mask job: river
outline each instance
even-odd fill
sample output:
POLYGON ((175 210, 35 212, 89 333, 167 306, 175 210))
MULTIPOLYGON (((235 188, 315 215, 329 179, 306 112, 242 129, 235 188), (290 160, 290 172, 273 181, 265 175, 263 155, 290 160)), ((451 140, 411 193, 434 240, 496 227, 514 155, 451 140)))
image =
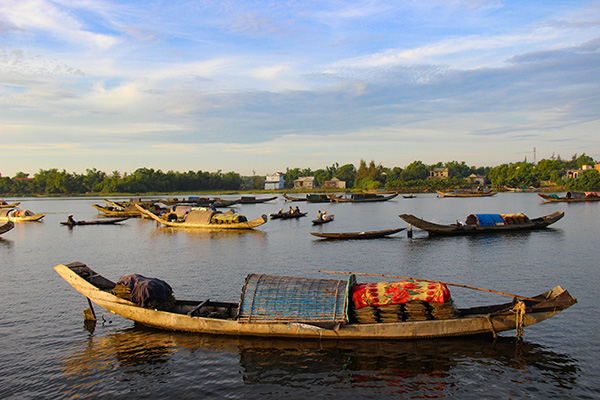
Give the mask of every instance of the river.
MULTIPOLYGON (((101 198, 41 198, 7 199, 21 201, 22 207, 47 216, 39 223, 21 223, 0 237, 0 337, 0 399, 60 398, 308 398, 427 398, 496 399, 519 398, 600 399, 600 362, 598 282, 600 277, 598 228, 600 224, 600 203, 574 204, 545 204, 533 193, 502 193, 488 198, 439 198, 433 194, 419 194, 413 199, 397 198, 387 202, 364 204, 315 204, 285 202, 282 197, 268 203, 233 206, 236 211, 251 219, 293 205, 310 214, 297 220, 272 220, 250 232, 212 232, 159 227, 151 220, 130 219, 118 225, 66 227, 58 224, 72 214, 78 220, 99 219, 92 204, 104 204, 101 198), (137 326, 96 306, 99 321, 94 327, 84 324, 82 310, 88 307, 86 300, 52 270, 56 264, 80 261, 113 281, 130 272, 167 280, 178 298, 238 301, 245 276, 252 273, 318 278, 344 279, 343 275, 323 274, 319 270, 374 273, 440 280, 532 297, 560 284, 578 299, 578 303, 551 319, 525 329, 523 340, 516 340, 514 331, 504 333, 495 341, 488 337, 411 341, 335 342, 237 338, 165 332, 137 326), (417 228, 410 239, 405 231, 388 238, 359 241, 323 241, 308 234, 312 231, 345 232, 388 229, 408 226, 397 216, 406 212, 438 223, 451 223, 473 213, 524 213, 532 218, 564 210, 567 215, 550 228, 535 232, 457 237, 430 238, 417 228), (335 221, 315 228, 311 223, 320 207, 335 215, 335 221)), ((460 308, 511 301, 505 296, 450 286, 453 299, 460 308)), ((363 275, 358 282, 378 281, 363 275)))

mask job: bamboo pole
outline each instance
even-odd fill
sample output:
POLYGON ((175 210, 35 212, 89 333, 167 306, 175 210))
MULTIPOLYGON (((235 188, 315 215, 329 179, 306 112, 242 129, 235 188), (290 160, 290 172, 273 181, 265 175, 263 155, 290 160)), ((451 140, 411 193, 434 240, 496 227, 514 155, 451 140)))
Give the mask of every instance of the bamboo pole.
POLYGON ((322 273, 343 274, 350 274, 368 276, 386 277, 390 278, 420 281, 430 282, 443 284, 447 285, 488 292, 511 297, 516 298, 538 302, 543 301, 538 299, 522 296, 506 293, 488 289, 475 287, 466 285, 444 282, 438 280, 418 279, 414 278, 397 276, 381 274, 363 273, 349 272, 331 271, 327 271, 322 270, 318 271, 322 273))

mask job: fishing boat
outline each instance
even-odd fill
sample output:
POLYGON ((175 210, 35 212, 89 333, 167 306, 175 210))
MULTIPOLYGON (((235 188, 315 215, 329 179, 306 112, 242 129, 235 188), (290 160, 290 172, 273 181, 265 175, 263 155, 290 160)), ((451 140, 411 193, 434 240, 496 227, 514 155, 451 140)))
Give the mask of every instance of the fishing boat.
POLYGON ((187 214, 180 216, 175 213, 164 213, 159 216, 144 208, 139 205, 135 205, 143 214, 168 227, 185 228, 197 228, 221 230, 228 229, 252 229, 261 225, 267 222, 267 218, 264 214, 259 218, 249 221, 245 216, 233 213, 233 211, 223 212, 202 208, 191 207, 187 214))
POLYGON ((278 196, 274 196, 265 198, 257 198, 253 196, 243 196, 237 201, 241 204, 255 204, 268 202, 277 199, 278 196))
POLYGON ((296 202, 297 201, 305 201, 309 203, 327 203, 331 202, 330 195, 324 194, 308 194, 303 198, 298 198, 290 196, 286 194, 281 195, 288 201, 296 202))
POLYGON ((390 200, 395 198, 399 195, 396 193, 387 196, 370 193, 356 193, 349 196, 328 195, 332 202, 343 203, 353 203, 376 202, 381 202, 390 200))
POLYGON ((92 220, 86 221, 82 220, 78 221, 72 221, 60 222, 61 225, 71 226, 94 225, 104 225, 117 224, 126 220, 130 218, 129 217, 125 217, 123 218, 118 218, 99 220, 92 220))
POLYGON ((547 202, 589 202, 600 201, 600 195, 596 192, 567 192, 564 197, 559 197, 558 195, 554 194, 547 195, 547 194, 538 193, 538 197, 539 196, 547 202))
POLYGON ((92 204, 92 208, 93 207, 98 210, 102 217, 121 218, 140 218, 143 214, 133 206, 133 207, 125 209, 121 207, 109 206, 103 206, 96 204, 92 204))
POLYGON ((271 219, 295 219, 303 217, 307 215, 307 212, 299 212, 301 213, 295 212, 294 213, 288 212, 280 212, 278 213, 269 214, 269 215, 271 219))
POLYGON ((0 234, 3 234, 9 231, 14 228, 14 223, 11 221, 7 221, 5 224, 1 225, 0 226, 0 234))
POLYGON ((0 202, 0 208, 14 208, 20 205, 20 202, 11 203, 7 203, 7 202, 3 200, 1 201, 0 202))
POLYGON ((46 214, 36 214, 29 210, 17 208, 10 209, 4 208, 0 210, 0 222, 10 221, 15 222, 23 222, 40 221, 46 214))
POLYGON ((431 235, 454 235, 484 233, 492 233, 512 231, 523 231, 540 229, 545 228, 563 218, 565 212, 556 212, 549 215, 543 216, 538 218, 530 219, 525 215, 521 213, 513 214, 472 214, 467 217, 465 223, 457 222, 452 224, 444 225, 424 220, 410 214, 402 214, 398 216, 410 225, 426 231, 431 235))
POLYGON ((329 217, 324 219, 322 218, 318 218, 314 220, 312 220, 312 224, 315 225, 321 225, 327 223, 328 223, 334 220, 334 214, 330 215, 327 216, 329 217))
POLYGON ((450 191, 436 191, 439 197, 488 197, 496 195, 498 193, 491 190, 481 190, 461 189, 450 191))
POLYGON ((396 228, 398 229, 393 229, 373 231, 354 232, 336 233, 324 233, 310 232, 311 235, 322 238, 327 239, 366 239, 381 238, 389 236, 399 232, 407 228, 396 228))
MULTIPOLYGON (((496 336, 500 332, 514 330, 522 334, 523 328, 545 320, 568 308, 577 302, 568 292, 559 286, 532 298, 519 296, 507 303, 469 308, 455 308, 446 284, 435 281, 410 281, 385 283, 383 288, 392 287, 399 293, 394 304, 400 306, 393 323, 388 310, 385 318, 381 307, 362 306, 363 301, 371 303, 372 299, 365 298, 367 284, 357 284, 355 274, 344 280, 296 278, 249 273, 244 283, 239 303, 204 300, 177 300, 172 292, 161 298, 168 298, 165 302, 152 301, 150 307, 148 299, 138 299, 136 287, 127 294, 124 277, 116 283, 100 275, 83 263, 75 262, 54 267, 57 273, 75 289, 88 299, 89 308, 84 311, 85 319, 96 320, 93 303, 113 313, 140 324, 159 329, 205 334, 283 338, 302 338, 320 340, 357 340, 361 339, 392 340, 435 338, 489 334, 496 336), (414 304, 432 308, 424 319, 405 315, 405 309, 414 304), (361 323, 363 312, 375 309, 373 322, 361 323), (450 312, 435 314, 433 304, 449 308, 450 312), (435 297, 428 294, 435 287, 435 297), (406 292, 407 284, 412 288, 410 293, 406 292)), ((383 305, 388 298, 379 300, 383 305)))

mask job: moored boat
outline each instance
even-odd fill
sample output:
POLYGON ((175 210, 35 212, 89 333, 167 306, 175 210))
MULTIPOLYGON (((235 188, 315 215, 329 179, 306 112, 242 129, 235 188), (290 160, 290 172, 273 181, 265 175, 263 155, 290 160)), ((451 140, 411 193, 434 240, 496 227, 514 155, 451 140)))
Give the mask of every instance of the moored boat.
POLYGON ((0 208, 14 208, 20 205, 20 202, 10 203, 5 202, 7 201, 1 200, 0 203, 0 208))
POLYGON ((93 207, 98 210, 101 215, 105 217, 118 218, 138 218, 142 216, 142 214, 134 205, 132 210, 132 208, 125 209, 121 207, 107 206, 103 206, 96 204, 92 204, 92 208, 93 207))
POLYGON ((256 204, 268 202, 277 199, 278 196, 274 196, 265 198, 257 198, 253 196, 242 196, 238 202, 241 204, 256 204))
POLYGON ((596 192, 567 192, 564 197, 559 197, 558 195, 554 194, 547 195, 547 194, 538 193, 538 195, 547 202, 589 202, 600 201, 600 195, 596 192))
POLYGON ((459 190, 447 191, 436 191, 439 197, 488 197, 493 196, 497 194, 497 192, 487 189, 480 190, 476 189, 457 189, 459 190))
POLYGON ((3 234, 9 231, 14 228, 14 223, 11 221, 7 221, 5 224, 1 225, 0 226, 0 234, 3 234))
POLYGON ((349 196, 328 195, 332 202, 345 203, 353 203, 376 202, 381 202, 390 200, 396 198, 399 193, 395 193, 388 196, 381 195, 369 193, 356 193, 349 196))
POLYGON ((296 278, 251 274, 247 276, 239 303, 175 299, 171 291, 166 297, 168 301, 162 303, 134 298, 134 291, 126 292, 124 279, 119 280, 120 285, 100 275, 81 262, 54 266, 58 274, 90 301, 90 309, 83 313, 90 319, 95 319, 92 302, 109 311, 140 324, 165 330, 222 335, 343 340, 354 339, 398 340, 492 334, 512 330, 522 333, 523 328, 545 320, 568 308, 577 302, 568 292, 559 286, 532 298, 515 297, 513 302, 469 308, 456 308, 445 284, 435 281, 410 280, 399 282, 372 284, 356 284, 356 278, 353 274, 346 280, 296 278), (375 299, 367 297, 374 290, 390 293, 390 289, 399 295, 375 299), (370 314, 365 323, 360 322, 366 314, 370 314), (413 311, 421 307, 425 312, 413 311))
POLYGON ((352 232, 334 233, 310 232, 311 235, 321 238, 328 239, 366 239, 381 238, 389 236, 399 232, 407 228, 395 228, 397 229, 392 229, 373 231, 352 232))
POLYGON ((6 221, 19 222, 25 222, 40 221, 46 214, 36 214, 29 210, 17 208, 10 209, 4 208, 0 210, 0 222, 6 221))
POLYGON ((224 213, 217 211, 208 209, 191 207, 188 213, 180 217, 175 213, 164 213, 159 216, 136 204, 137 208, 145 215, 168 227, 185 228, 192 228, 215 229, 221 230, 226 229, 252 229, 261 225, 267 222, 267 218, 264 214, 259 218, 249 221, 242 215, 236 214, 231 211, 224 213))
POLYGON ((410 225, 426 231, 431 235, 454 235, 484 233, 495 233, 513 231, 520 231, 533 230, 545 228, 563 218, 565 212, 556 212, 552 214, 533 219, 530 219, 525 215, 521 213, 513 214, 472 214, 467 217, 465 223, 458 222, 451 224, 445 225, 427 221, 410 214, 402 214, 398 216, 410 225))
POLYGON ((330 195, 326 194, 308 194, 303 198, 298 198, 290 196, 284 193, 282 196, 288 201, 296 202, 297 201, 305 201, 309 203, 327 203, 331 202, 330 195))

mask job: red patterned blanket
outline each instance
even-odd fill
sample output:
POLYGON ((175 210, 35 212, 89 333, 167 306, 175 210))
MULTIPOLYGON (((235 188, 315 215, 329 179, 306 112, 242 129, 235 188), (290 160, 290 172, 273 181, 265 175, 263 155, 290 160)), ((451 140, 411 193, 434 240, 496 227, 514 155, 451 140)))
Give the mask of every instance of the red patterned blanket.
POLYGON ((405 280, 398 282, 364 283, 355 285, 352 289, 351 295, 356 309, 368 306, 380 306, 398 304, 409 302, 413 300, 421 300, 427 302, 445 303, 450 297, 450 292, 445 284, 422 281, 405 280))

